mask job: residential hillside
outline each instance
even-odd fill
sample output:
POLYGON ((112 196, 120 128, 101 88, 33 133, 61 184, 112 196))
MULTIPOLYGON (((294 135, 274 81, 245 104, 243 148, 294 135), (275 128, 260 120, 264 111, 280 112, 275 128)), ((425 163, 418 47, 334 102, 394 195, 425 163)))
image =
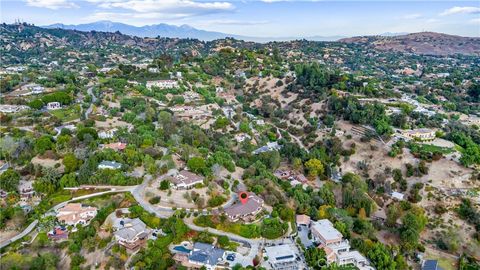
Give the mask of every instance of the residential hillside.
POLYGON ((366 36, 341 39, 340 42, 362 44, 367 44, 378 50, 387 51, 392 51, 408 53, 413 53, 427 55, 443 55, 441 56, 458 54, 475 55, 480 55, 480 38, 464 37, 432 32, 422 32, 418 33, 396 36, 366 36))

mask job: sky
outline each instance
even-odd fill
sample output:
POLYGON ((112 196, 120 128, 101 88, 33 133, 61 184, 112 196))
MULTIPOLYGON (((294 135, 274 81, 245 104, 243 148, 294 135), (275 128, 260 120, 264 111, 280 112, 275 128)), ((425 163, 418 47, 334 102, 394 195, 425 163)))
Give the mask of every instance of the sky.
POLYGON ((387 0, 306 0, 302 1, 286 0, 120 0, 0 0, 0 22, 12 23, 18 20, 41 26, 57 23, 72 24, 81 24, 104 20, 129 24, 139 26, 162 23, 177 25, 187 24, 199 29, 249 36, 264 37, 301 37, 324 36, 350 36, 382 34, 387 32, 394 33, 430 31, 466 36, 480 36, 480 1, 430 0, 405 0, 401 1, 387 0))

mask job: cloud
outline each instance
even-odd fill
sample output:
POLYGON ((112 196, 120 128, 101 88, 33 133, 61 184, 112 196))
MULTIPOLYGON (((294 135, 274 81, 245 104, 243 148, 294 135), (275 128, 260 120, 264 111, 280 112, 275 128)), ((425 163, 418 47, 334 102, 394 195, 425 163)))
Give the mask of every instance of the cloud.
POLYGON ((418 19, 423 17, 422 14, 416 13, 412 13, 414 14, 407 14, 402 17, 404 19, 409 19, 407 20, 414 19, 418 19))
POLYGON ((137 0, 121 1, 113 0, 102 1, 94 0, 101 8, 118 8, 135 11, 135 12, 150 13, 154 12, 169 13, 178 13, 183 14, 198 15, 230 11, 234 9, 234 4, 227 2, 221 2, 217 1, 211 2, 202 2, 191 0, 137 0))
POLYGON ((473 18, 475 19, 471 19, 469 22, 472 24, 480 24, 480 18, 473 18))
POLYGON ((57 10, 55 9, 66 8, 79 8, 77 7, 79 6, 74 3, 67 0, 27 0, 27 5, 29 6, 45 8, 52 9, 57 10))
POLYGON ((206 22, 210 25, 258 25, 267 24, 271 21, 264 20, 252 21, 234 20, 211 20, 206 22))
POLYGON ((325 1, 323 0, 261 0, 261 2, 270 3, 287 2, 316 2, 325 1))
POLYGON ((480 14, 480 7, 460 7, 456 6, 446 10, 440 14, 442 16, 458 14, 480 14))
POLYGON ((185 14, 177 13, 173 14, 153 12, 140 13, 128 12, 95 12, 84 19, 85 22, 108 20, 110 21, 121 22, 136 25, 144 25, 145 20, 149 21, 156 22, 160 19, 163 20, 172 20, 181 19, 186 17, 190 14, 185 14))

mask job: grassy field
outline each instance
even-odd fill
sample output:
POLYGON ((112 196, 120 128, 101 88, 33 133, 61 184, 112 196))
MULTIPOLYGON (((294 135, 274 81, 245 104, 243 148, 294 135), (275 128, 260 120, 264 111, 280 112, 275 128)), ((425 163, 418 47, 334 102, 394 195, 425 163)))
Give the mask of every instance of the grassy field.
POLYGON ((50 112, 50 113, 58 118, 62 121, 66 122, 81 118, 80 117, 80 113, 81 111, 80 105, 76 105, 68 108, 51 111, 50 112))
POLYGON ((438 263, 440 267, 445 270, 454 270, 458 269, 458 260, 451 256, 447 256, 444 254, 438 251, 431 249, 427 249, 424 257, 425 259, 438 260, 438 263))
POLYGON ((453 152, 456 151, 452 148, 436 146, 437 145, 425 144, 413 143, 410 148, 416 152, 428 152, 432 153, 437 152, 444 154, 448 154, 453 152))

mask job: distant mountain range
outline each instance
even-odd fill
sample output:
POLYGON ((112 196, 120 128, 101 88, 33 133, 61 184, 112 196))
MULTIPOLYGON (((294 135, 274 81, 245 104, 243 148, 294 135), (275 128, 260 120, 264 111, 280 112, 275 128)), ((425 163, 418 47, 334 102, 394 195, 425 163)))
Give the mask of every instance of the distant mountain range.
POLYGON ((334 41, 347 37, 345 36, 322 36, 300 37, 261 37, 245 36, 205 30, 197 29, 188 25, 176 26, 162 23, 162 24, 147 25, 139 27, 121 23, 108 21, 100 21, 91 23, 74 25, 69 25, 58 23, 41 27, 53 29, 56 28, 73 30, 86 31, 113 32, 119 32, 123 34, 141 37, 153 37, 188 38, 197 39, 207 41, 229 37, 241 40, 257 42, 282 41, 286 41, 300 39, 305 39, 315 41, 334 41))

